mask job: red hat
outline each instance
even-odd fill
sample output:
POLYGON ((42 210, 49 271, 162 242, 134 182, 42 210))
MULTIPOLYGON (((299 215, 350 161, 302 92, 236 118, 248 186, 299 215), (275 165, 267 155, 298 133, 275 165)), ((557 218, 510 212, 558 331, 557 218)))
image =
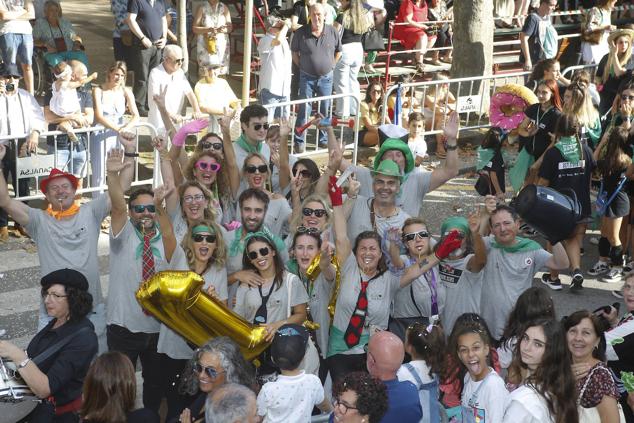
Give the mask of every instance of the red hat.
POLYGON ((48 185, 50 181, 57 178, 62 177, 68 178, 76 191, 78 184, 78 179, 73 175, 69 173, 63 171, 56 168, 53 168, 50 173, 48 177, 40 181, 40 189, 42 193, 46 194, 48 185))

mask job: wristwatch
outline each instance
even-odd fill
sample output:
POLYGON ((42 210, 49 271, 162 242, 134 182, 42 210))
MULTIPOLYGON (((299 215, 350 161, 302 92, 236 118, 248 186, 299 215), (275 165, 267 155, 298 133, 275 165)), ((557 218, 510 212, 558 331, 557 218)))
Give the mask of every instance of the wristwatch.
POLYGON ((31 360, 27 355, 27 358, 18 364, 18 369, 22 369, 22 368, 26 367, 31 360))

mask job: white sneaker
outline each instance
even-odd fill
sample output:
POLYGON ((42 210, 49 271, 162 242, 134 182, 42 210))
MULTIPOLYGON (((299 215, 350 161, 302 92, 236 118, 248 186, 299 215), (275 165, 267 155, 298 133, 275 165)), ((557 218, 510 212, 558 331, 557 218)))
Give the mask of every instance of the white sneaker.
POLYGON ((602 261, 598 261, 592 268, 587 271, 588 274, 592 276, 597 276, 602 274, 607 273, 610 271, 610 267, 607 263, 602 261))
POLYGON ((612 283, 621 281, 623 277, 623 273, 619 267, 614 267, 610 269, 610 271, 600 279, 604 282, 612 283))

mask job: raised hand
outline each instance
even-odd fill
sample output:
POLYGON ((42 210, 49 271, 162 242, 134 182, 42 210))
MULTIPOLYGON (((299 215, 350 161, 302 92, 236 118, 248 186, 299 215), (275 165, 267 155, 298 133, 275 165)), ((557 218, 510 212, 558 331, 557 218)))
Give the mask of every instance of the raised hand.
POLYGON ((330 176, 329 185, 329 195, 331 202, 332 207, 341 206, 343 202, 342 199, 342 191, 341 187, 337 186, 336 181, 337 183, 337 178, 334 176, 330 176))
POLYGON ((231 123, 235 115, 236 111, 230 108, 223 107, 223 114, 218 120, 219 125, 223 133, 230 133, 230 129, 231 123))
POLYGON ((348 181, 348 190, 347 192, 348 198, 355 198, 357 197, 360 190, 361 184, 355 177, 353 173, 349 178, 348 181))
POLYGON ((198 119, 189 122, 181 127, 177 132, 174 137, 172 141, 173 145, 180 147, 184 145, 187 135, 197 133, 208 126, 208 119, 198 119))
POLYGON ((289 134, 291 133, 293 129, 290 122, 288 118, 284 117, 283 117, 279 119, 280 136, 280 140, 281 142, 285 142, 288 138, 289 134))
POLYGON ((454 111, 450 113, 443 129, 443 133, 445 137, 449 140, 457 140, 460 127, 460 123, 459 116, 457 112, 454 111))
POLYGON ((164 136, 160 135, 158 135, 152 139, 152 145, 156 150, 160 152, 167 151, 167 141, 164 136))
POLYGON ((154 197, 154 203, 157 208, 160 209, 163 207, 163 202, 166 197, 170 194, 172 190, 169 186, 163 185, 157 187, 153 189, 154 197))
POLYGON ((124 169, 132 164, 130 161, 123 161, 124 155, 124 151, 121 149, 111 149, 107 154, 106 167, 108 172, 119 173, 124 169))
POLYGON ((479 233, 479 230, 481 221, 482 209, 478 206, 475 211, 468 215, 468 224, 471 232, 474 233, 479 233))
POLYGON ((132 132, 123 131, 119 133, 118 141, 123 145, 125 150, 128 151, 136 151, 136 134, 132 132))
POLYGON ((496 209, 497 205, 497 200, 496 196, 490 195, 486 195, 485 198, 484 204, 485 206, 485 210, 490 214, 496 209))
POLYGON ((396 227, 391 227, 388 229, 387 236, 387 240, 391 242, 392 243, 398 244, 400 241, 402 236, 402 232, 400 228, 396 227))

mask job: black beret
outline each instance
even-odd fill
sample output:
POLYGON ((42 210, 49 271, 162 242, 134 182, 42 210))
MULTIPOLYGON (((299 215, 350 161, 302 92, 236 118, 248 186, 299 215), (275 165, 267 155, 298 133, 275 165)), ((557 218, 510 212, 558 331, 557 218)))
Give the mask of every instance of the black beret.
POLYGON ((41 280, 41 284, 43 287, 50 286, 54 284, 59 284, 68 287, 73 287, 83 291, 88 291, 88 282, 85 276, 77 270, 65 268, 54 271, 44 276, 41 280))

